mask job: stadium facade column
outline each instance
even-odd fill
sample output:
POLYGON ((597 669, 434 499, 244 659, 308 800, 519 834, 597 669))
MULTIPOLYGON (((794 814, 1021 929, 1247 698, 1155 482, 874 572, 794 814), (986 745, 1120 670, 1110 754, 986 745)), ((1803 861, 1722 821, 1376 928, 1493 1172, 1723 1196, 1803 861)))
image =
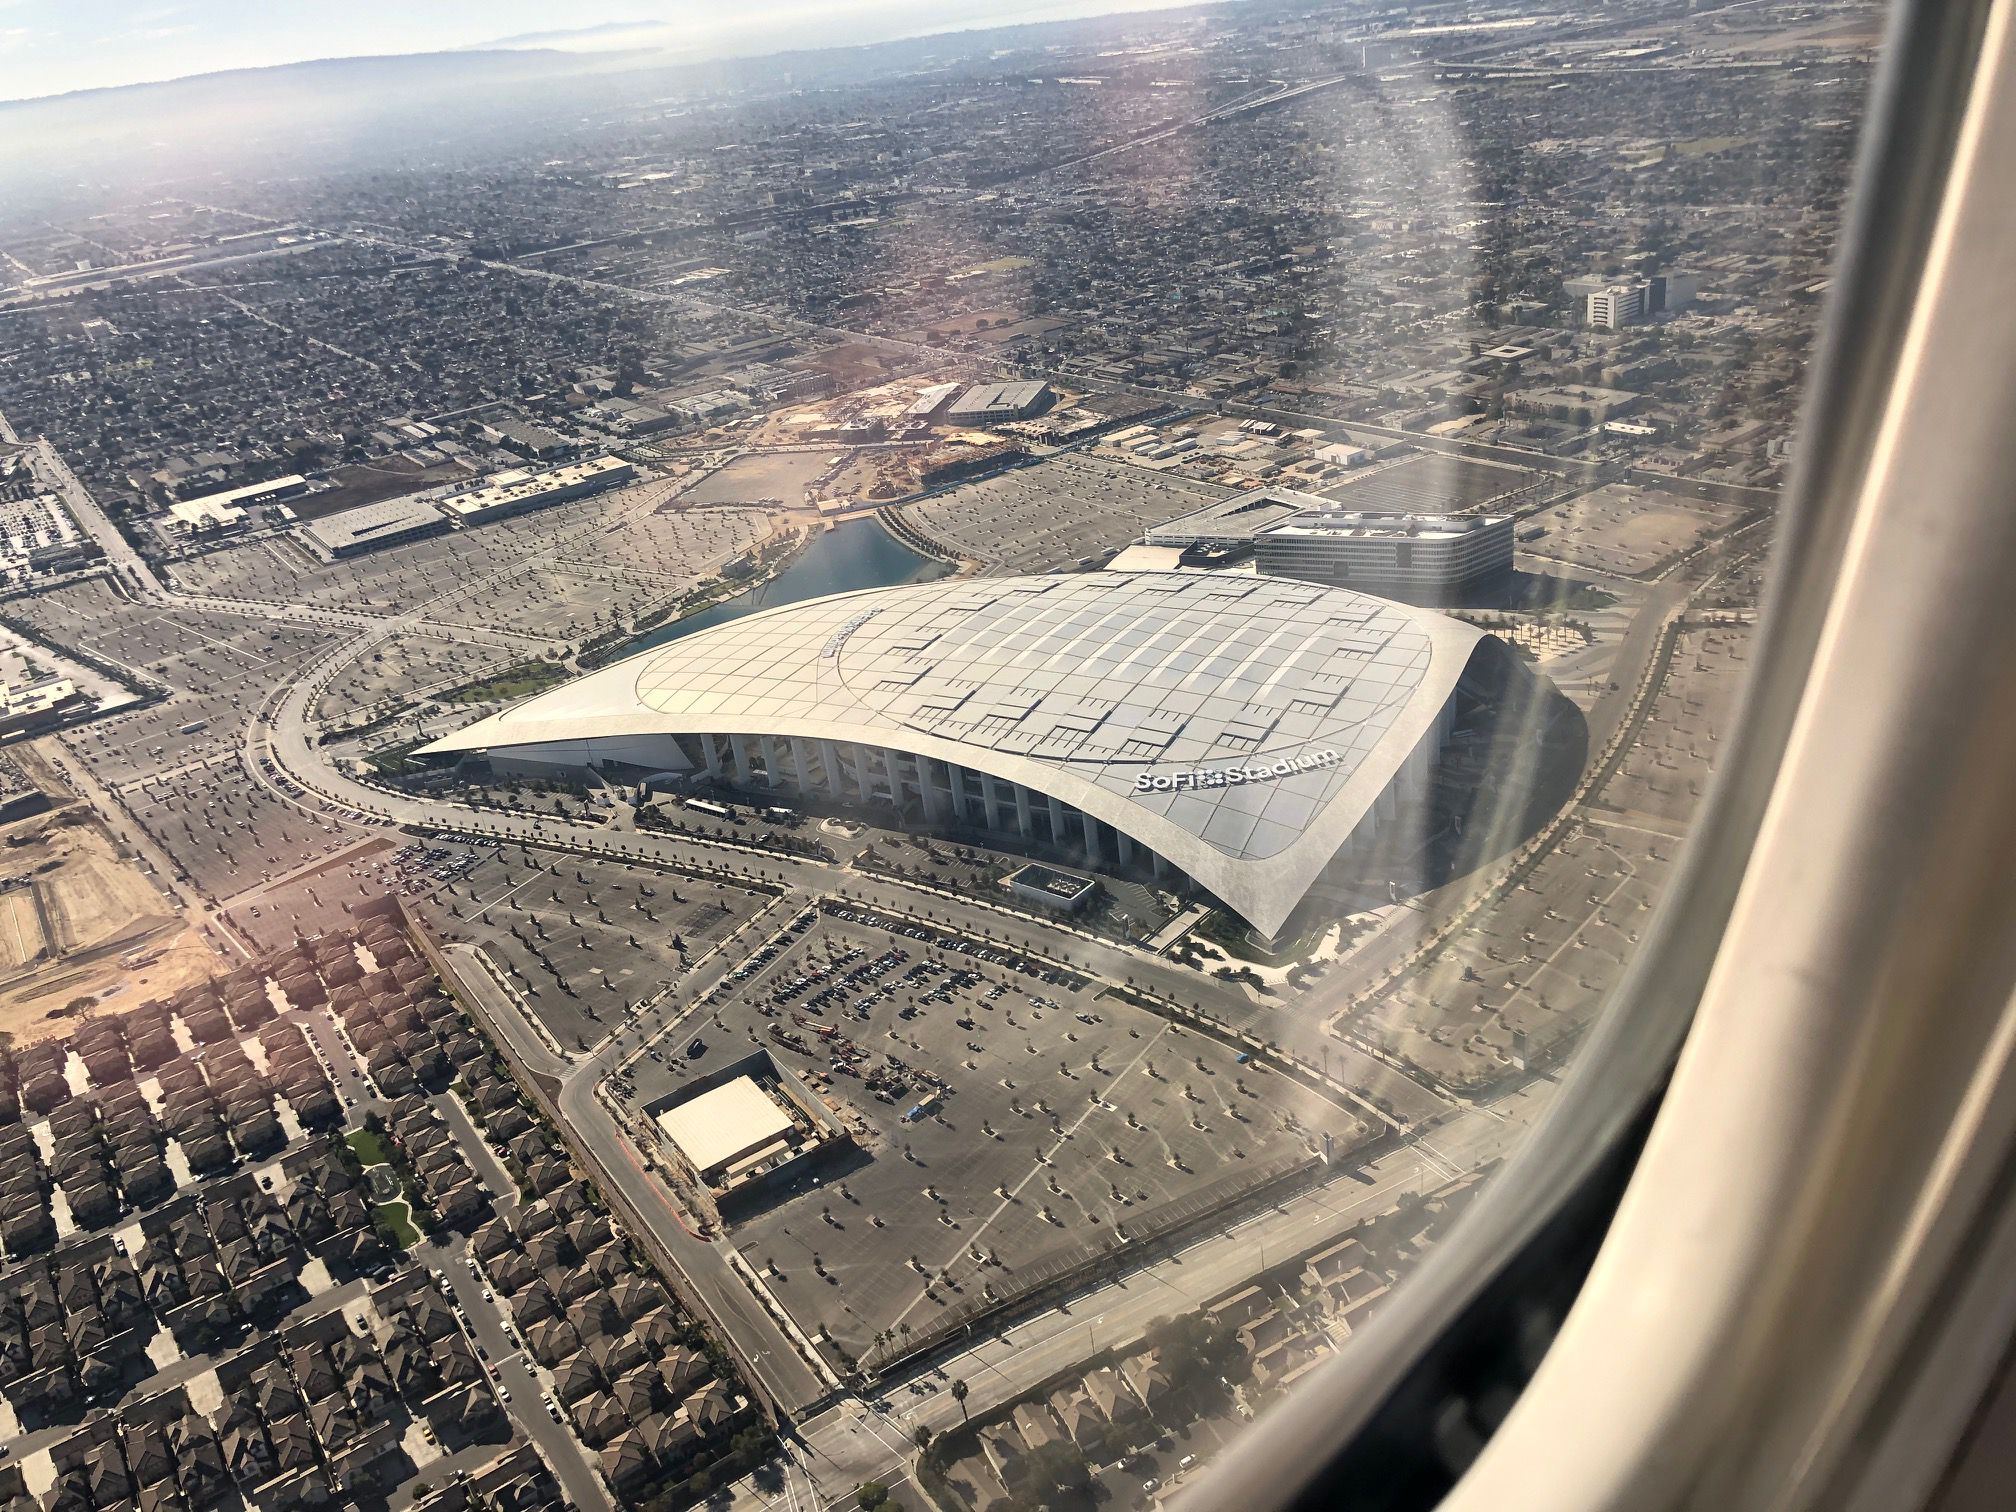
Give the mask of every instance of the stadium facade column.
POLYGON ((1006 791, 1007 785, 989 774, 981 773, 981 782, 987 826, 990 831, 1005 833, 1010 827, 1003 817, 1004 812, 1012 806, 1012 800, 1006 791))
POLYGON ((747 737, 740 734, 732 734, 728 737, 734 773, 735 785, 742 788, 753 787, 753 776, 748 757, 747 737))
MULTIPOLYGON (((920 798, 923 804, 927 820, 934 825, 944 823, 949 811, 949 799, 938 787, 932 772, 930 759, 921 755, 914 758, 920 798)), ((895 752, 885 751, 891 762, 893 772, 895 752)))
POLYGON ((1113 829, 1118 863, 1123 866, 1130 864, 1133 858, 1133 842, 1126 832, 1115 826, 1113 829))
POLYGON ((796 787, 800 797, 810 797, 815 787, 811 747, 809 742, 800 737, 789 737, 789 743, 796 787))
POLYGON ((847 799, 847 774, 840 769, 840 748, 827 739, 819 742, 819 770, 826 774, 826 790, 837 803, 845 803, 847 799))
POLYGON ((1058 850, 1064 850, 1070 845, 1068 826, 1065 807, 1057 795, 1045 793, 1045 797, 1050 816, 1052 843, 1058 850))
POLYGON ((1089 813, 1081 811, 1080 815, 1087 856, 1090 862, 1095 865, 1104 861, 1099 832, 1099 822, 1089 813))
POLYGON ((700 736, 705 768, 710 777, 718 782, 723 774, 720 753, 716 736, 704 733, 700 736))
POLYGON ((766 776, 766 786, 774 789, 780 786, 779 770, 781 765, 780 752, 777 741, 772 736, 759 736, 759 749, 763 758, 766 776))
POLYGON ((953 810, 960 825, 964 827, 970 827, 971 822, 968 804, 968 796, 964 789, 962 769, 949 763, 940 763, 945 769, 953 810))
POLYGON ((1436 749, 1434 745, 1424 744, 1411 755, 1403 765, 1396 784, 1402 802, 1410 807, 1418 805, 1427 797, 1436 749))
POLYGON ((865 767, 864 749, 858 744, 850 742, 846 747, 844 758, 835 747, 833 764, 830 769, 834 775, 836 796, 841 796, 847 776, 851 776, 857 801, 864 804, 871 801, 871 789, 865 767))
POLYGON ((1029 791, 1023 784, 1015 783, 1012 787, 1013 799, 1016 811, 1017 829, 1025 844, 1034 844, 1035 838, 1029 791))

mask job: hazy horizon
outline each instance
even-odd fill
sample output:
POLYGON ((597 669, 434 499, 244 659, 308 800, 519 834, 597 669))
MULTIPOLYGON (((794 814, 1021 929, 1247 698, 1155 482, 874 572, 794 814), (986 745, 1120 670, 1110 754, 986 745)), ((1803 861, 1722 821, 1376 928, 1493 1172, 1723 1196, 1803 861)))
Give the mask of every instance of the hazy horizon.
POLYGON ((83 92, 158 84, 214 73, 367 57, 396 57, 485 50, 550 50, 582 54, 630 52, 642 61, 675 63, 884 42, 1012 25, 1179 8, 1200 0, 999 0, 954 18, 920 0, 771 0, 732 9, 649 0, 596 0, 556 27, 552 7, 534 0, 440 0, 420 9, 392 0, 358 0, 336 11, 295 0, 207 0, 156 4, 59 3, 55 0, 0 0, 0 103, 30 102, 83 92))

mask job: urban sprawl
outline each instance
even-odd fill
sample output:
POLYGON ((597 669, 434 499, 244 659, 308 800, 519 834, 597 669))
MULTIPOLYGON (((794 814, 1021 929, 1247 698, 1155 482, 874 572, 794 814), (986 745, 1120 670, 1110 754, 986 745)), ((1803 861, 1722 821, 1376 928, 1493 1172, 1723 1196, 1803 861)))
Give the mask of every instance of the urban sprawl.
POLYGON ((139 89, 100 133, 61 103, 0 192, 0 1432, 0 1509, 993 1508, 1237 1506, 1208 1476, 1237 1432, 1361 1333, 1531 1126, 1653 915, 1735 716, 1882 15, 1872 0, 1379 7, 1254 1, 695 66, 530 53, 355 61, 265 91, 232 74, 139 89), (245 126, 176 137, 209 110, 245 126))

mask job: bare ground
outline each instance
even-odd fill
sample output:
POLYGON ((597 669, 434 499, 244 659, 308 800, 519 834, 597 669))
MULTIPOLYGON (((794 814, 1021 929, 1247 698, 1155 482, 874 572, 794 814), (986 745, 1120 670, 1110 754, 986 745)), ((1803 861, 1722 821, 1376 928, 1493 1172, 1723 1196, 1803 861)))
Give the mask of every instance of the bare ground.
POLYGON ((7 846, 0 854, 0 876, 33 882, 7 894, 8 910, 0 926, 0 1028, 22 1043, 66 1033, 74 1016, 67 1008, 79 997, 90 997, 123 1009, 213 974, 219 964, 216 956, 186 924, 169 900, 120 851, 95 817, 73 808, 29 819, 6 829, 7 846), (36 914, 33 892, 40 892, 47 928, 36 914), (46 956, 22 958, 23 953, 46 946, 46 956), (122 964, 138 955, 145 964, 122 964))

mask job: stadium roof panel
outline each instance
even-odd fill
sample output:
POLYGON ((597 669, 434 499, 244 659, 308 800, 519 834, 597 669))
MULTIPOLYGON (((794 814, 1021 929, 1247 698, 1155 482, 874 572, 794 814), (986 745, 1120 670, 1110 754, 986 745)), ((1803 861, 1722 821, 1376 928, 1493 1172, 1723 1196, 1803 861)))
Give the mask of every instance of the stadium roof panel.
POLYGON ((1054 796, 1107 823, 1179 866, 1263 929, 1275 929, 1430 734, 1483 633, 1430 611, 1294 581, 1189 573, 1098 573, 1030 578, 960 579, 836 596, 746 616, 655 648, 480 721, 425 748, 429 752, 488 750, 604 736, 651 734, 780 735, 887 746, 977 770, 1054 796))

